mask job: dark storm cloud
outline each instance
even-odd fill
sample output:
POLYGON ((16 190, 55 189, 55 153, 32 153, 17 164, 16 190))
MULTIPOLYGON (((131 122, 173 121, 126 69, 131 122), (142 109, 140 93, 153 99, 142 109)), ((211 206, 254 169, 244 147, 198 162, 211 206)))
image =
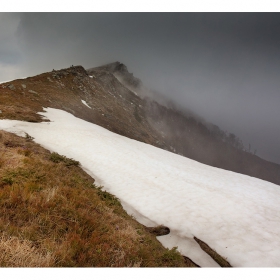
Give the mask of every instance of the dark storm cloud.
POLYGON ((17 47, 0 49, 0 54, 11 48, 11 56, 5 55, 7 63, 17 63, 24 76, 66 67, 73 65, 81 65, 88 68, 118 60, 126 64, 129 70, 151 88, 163 93, 183 107, 190 109, 221 128, 234 133, 242 139, 246 145, 250 143, 260 156, 280 163, 279 141, 280 137, 279 121, 280 89, 279 75, 280 71, 280 18, 278 13, 169 13, 87 13, 79 14, 51 13, 25 13, 9 15, 15 19, 20 19, 15 37, 9 39, 9 44, 17 47))

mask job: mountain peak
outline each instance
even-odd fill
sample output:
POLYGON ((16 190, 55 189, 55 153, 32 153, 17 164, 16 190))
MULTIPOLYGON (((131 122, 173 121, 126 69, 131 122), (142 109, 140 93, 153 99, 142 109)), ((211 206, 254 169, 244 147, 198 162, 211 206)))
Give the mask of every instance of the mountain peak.
POLYGON ((109 72, 111 73, 123 83, 127 86, 130 87, 137 88, 142 86, 142 81, 134 76, 133 73, 130 73, 126 65, 118 61, 115 62, 107 64, 101 66, 88 69, 87 71, 89 75, 95 74, 98 70, 98 72, 103 71, 109 72))
POLYGON ((107 64, 92 68, 91 68, 86 71, 89 71, 93 69, 98 70, 103 70, 108 71, 113 73, 116 72, 129 73, 126 65, 118 61, 114 62, 107 64))

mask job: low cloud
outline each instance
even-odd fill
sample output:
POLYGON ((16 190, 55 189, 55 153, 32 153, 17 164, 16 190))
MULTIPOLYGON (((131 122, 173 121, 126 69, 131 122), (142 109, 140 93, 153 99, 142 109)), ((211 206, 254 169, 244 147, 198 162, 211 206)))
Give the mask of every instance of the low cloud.
POLYGON ((257 149, 257 154, 267 159, 280 163, 279 141, 280 137, 279 123, 280 115, 279 75, 280 71, 280 23, 279 14, 251 13, 129 13, 22 13, 22 14, 0 14, 0 34, 1 38, 0 55, 0 80, 11 79, 67 67, 71 65, 83 65, 86 69, 115 61, 120 61, 128 66, 129 71, 142 80, 145 85, 164 94, 183 108, 188 108, 205 119, 238 136, 245 144, 257 149))

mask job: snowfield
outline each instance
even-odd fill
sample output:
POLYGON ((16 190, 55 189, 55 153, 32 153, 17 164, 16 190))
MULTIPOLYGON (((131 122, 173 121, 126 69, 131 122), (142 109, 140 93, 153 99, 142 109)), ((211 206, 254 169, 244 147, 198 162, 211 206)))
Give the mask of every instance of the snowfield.
POLYGON ((80 119, 62 110, 47 108, 42 114, 52 122, 32 123, 10 120, 0 120, 0 128, 23 136, 25 132, 34 137, 34 141, 48 149, 79 161, 86 172, 96 179, 97 183, 103 185, 104 189, 117 196, 121 201, 125 209, 139 221, 147 226, 164 225, 171 229, 170 235, 157 237, 164 246, 171 248, 178 245, 178 250, 198 264, 205 267, 218 266, 199 246, 193 238, 195 236, 205 242, 213 249, 226 258, 232 266, 261 267, 280 266, 280 186, 262 180, 232 172, 208 166, 195 161, 152 146, 113 133, 103 128, 80 119))

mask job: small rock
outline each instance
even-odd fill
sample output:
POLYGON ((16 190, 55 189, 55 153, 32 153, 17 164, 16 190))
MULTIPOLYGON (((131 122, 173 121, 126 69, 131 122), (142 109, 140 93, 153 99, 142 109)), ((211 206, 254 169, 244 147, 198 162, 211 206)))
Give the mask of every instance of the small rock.
POLYGON ((37 92, 32 90, 28 90, 28 92, 36 94, 39 94, 37 92))
POLYGON ((159 236, 166 235, 170 233, 170 229, 168 227, 162 226, 158 226, 156 227, 147 227, 147 230, 151 233, 157 236, 159 236))
POLYGON ((25 84, 21 84, 22 88, 24 88, 25 90, 26 86, 25 84))
POLYGON ((0 115, 2 113, 1 109, 0 111, 0 115))
POLYGON ((9 84, 8 87, 9 89, 14 90, 16 89, 14 85, 13 84, 9 84))

